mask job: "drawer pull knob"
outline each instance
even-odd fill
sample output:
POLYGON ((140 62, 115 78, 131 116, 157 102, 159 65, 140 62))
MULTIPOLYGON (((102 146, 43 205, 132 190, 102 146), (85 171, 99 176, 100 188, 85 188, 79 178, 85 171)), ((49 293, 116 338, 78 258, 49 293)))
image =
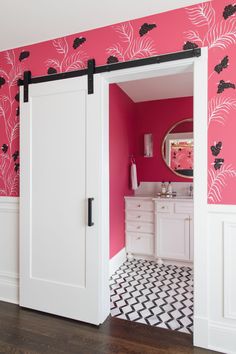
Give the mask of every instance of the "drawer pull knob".
POLYGON ((137 226, 137 229, 141 229, 141 226, 137 226))
POLYGON ((137 240, 140 240, 141 238, 142 237, 137 237, 137 240))
POLYGON ((140 204, 137 205, 140 209, 141 205, 140 204))
POLYGON ((162 206, 161 209, 165 209, 165 206, 162 206))
POLYGON ((142 217, 139 215, 136 217, 139 219, 142 217))

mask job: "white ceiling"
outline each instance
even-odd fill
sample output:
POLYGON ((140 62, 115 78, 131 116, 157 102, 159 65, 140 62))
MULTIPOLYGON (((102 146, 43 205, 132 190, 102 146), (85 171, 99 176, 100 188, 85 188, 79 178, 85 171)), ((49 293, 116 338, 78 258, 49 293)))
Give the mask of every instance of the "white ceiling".
POLYGON ((172 98, 185 97, 193 96, 193 72, 185 72, 172 75, 157 77, 147 79, 130 81, 121 83, 117 85, 135 102, 140 102, 172 98))
POLYGON ((207 1, 207 0, 145 0, 116 0, 118 1, 106 0, 13 0, 1 0, 1 12, 0 31, 1 35, 0 42, 0 51, 55 38, 75 33, 124 21, 158 13, 207 1))

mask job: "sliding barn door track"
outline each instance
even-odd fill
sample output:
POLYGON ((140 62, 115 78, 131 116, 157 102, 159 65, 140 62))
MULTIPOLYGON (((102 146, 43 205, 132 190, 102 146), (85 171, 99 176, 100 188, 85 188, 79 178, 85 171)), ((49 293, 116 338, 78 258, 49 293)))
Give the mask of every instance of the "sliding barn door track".
POLYGON ((25 71, 24 74, 23 79, 18 80, 18 86, 24 86, 24 102, 28 102, 29 92, 29 84, 35 84, 45 82, 65 79, 77 77, 85 75, 89 76, 88 77, 88 94, 94 94, 94 74, 98 74, 108 72, 125 69, 142 66, 155 64, 160 63, 197 57, 201 57, 201 48, 195 48, 195 49, 155 56, 124 62, 119 62, 96 67, 95 59, 88 60, 87 64, 87 68, 75 71, 65 72, 61 73, 51 74, 44 76, 32 77, 30 71, 25 71))

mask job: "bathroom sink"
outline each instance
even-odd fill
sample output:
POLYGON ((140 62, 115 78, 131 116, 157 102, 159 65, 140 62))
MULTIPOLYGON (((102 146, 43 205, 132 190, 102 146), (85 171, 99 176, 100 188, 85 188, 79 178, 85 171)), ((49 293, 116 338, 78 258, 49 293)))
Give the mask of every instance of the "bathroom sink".
POLYGON ((172 198, 177 199, 191 199, 189 200, 193 199, 193 196, 176 196, 172 198))

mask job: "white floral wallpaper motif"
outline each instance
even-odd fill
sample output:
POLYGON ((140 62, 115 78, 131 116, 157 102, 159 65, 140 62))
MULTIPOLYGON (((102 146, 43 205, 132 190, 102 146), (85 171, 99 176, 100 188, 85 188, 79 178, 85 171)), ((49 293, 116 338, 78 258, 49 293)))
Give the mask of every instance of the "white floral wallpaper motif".
POLYGON ((0 90, 0 118, 2 122, 2 128, 4 131, 6 139, 6 143, 2 144, 0 156, 0 195, 7 196, 16 195, 18 194, 19 172, 19 155, 18 146, 16 146, 15 141, 18 137, 19 133, 19 96, 16 92, 17 86, 17 80, 21 77, 24 70, 24 65, 22 62, 24 58, 24 54, 22 54, 17 61, 14 51, 12 50, 5 52, 4 56, 5 64, 6 64, 4 69, 0 68, 0 86, 6 85, 8 89, 2 94, 0 90))
POLYGON ((0 53, 0 196, 17 196, 19 192, 19 175, 20 167, 19 156, 19 97, 17 81, 22 75, 24 70, 30 70, 33 76, 47 75, 85 68, 88 60, 94 58, 97 65, 101 65, 137 59, 155 55, 162 54, 206 46, 209 48, 209 63, 208 92, 209 104, 208 127, 208 202, 219 204, 236 204, 236 158, 235 149, 236 113, 236 78, 235 74, 236 52, 236 5, 229 0, 215 0, 193 6, 155 15, 85 32, 0 53))

